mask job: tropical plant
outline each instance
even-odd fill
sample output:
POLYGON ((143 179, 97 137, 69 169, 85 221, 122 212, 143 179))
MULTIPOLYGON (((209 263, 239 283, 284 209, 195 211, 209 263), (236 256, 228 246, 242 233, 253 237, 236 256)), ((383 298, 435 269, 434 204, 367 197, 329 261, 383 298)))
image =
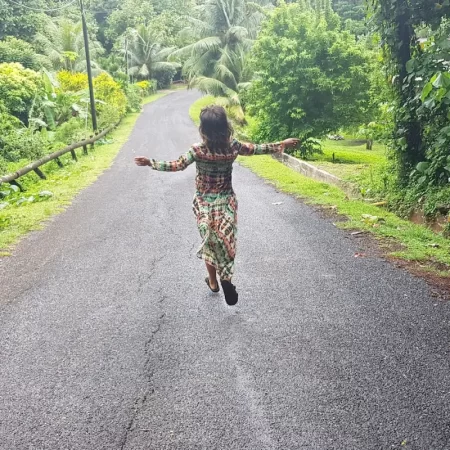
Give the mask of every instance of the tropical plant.
POLYGON ((6 109, 10 114, 15 116, 25 123, 28 123, 28 115, 35 97, 42 86, 40 74, 34 71, 24 68, 20 63, 4 63, 0 65, 0 98, 6 109))
MULTIPOLYGON (((86 70, 86 59, 84 45, 82 26, 81 22, 75 23, 68 19, 64 18, 53 19, 47 18, 45 26, 43 30, 35 35, 35 44, 39 51, 50 59, 54 70, 64 70, 72 72, 82 72, 86 70)), ((97 40, 90 39, 91 66, 97 74, 100 72, 98 65, 95 61, 97 56, 99 56, 103 53, 103 49, 97 40)))
POLYGON ((0 39, 3 39, 7 36, 13 36, 30 41, 32 40, 36 32, 42 28, 42 23, 46 16, 40 11, 46 8, 46 0, 30 0, 22 1, 22 5, 26 5, 27 8, 20 5, 20 2, 12 2, 8 0, 0 0, 0 9, 1 13, 0 28, 0 39))
POLYGON ((16 62, 21 64, 26 68, 38 71, 40 70, 42 66, 49 63, 38 56, 32 45, 25 41, 9 36, 0 42, 0 63, 9 63, 16 62))
POLYGON ((194 16, 186 18, 188 25, 181 33, 196 41, 174 52, 173 57, 184 60, 183 72, 190 82, 190 87, 195 87, 208 94, 221 98, 221 102, 226 105, 232 105, 240 107, 239 92, 251 80, 252 72, 246 62, 246 56, 257 34, 260 25, 265 16, 264 6, 269 6, 270 2, 259 0, 252 2, 245 0, 206 0, 203 4, 199 5, 196 10, 198 18, 194 16))
POLYGON ((175 71, 180 64, 173 62, 168 62, 167 58, 174 50, 174 48, 165 48, 160 43, 159 36, 155 34, 150 26, 139 25, 137 29, 129 30, 123 38, 127 40, 127 44, 122 47, 122 53, 128 56, 129 64, 129 74, 134 77, 143 80, 147 80, 153 78, 157 79, 158 73, 166 71, 175 71))
POLYGON ((100 117, 104 111, 108 110, 108 114, 112 114, 112 110, 116 111, 117 115, 116 123, 126 112, 127 106, 127 100, 124 92, 116 81, 107 73, 103 72, 103 73, 94 78, 94 87, 96 98, 99 102, 97 107, 100 117))
MULTIPOLYGON (((372 23, 376 24, 382 39, 389 70, 391 75, 395 104, 393 143, 396 153, 399 180, 402 186, 407 186, 415 167, 426 159, 426 149, 432 114, 422 115, 420 92, 422 88, 439 69, 439 61, 445 61, 446 57, 442 58, 437 51, 434 61, 426 56, 434 51, 437 47, 427 49, 427 40, 432 44, 435 39, 431 36, 423 38, 420 33, 431 34, 432 30, 438 29, 450 16, 450 3, 446 0, 371 0, 373 18, 372 23)), ((442 41, 444 46, 448 46, 448 33, 442 41)))
POLYGON ((142 25, 146 25, 155 15, 152 2, 148 0, 125 0, 118 3, 117 7, 114 8, 107 20, 108 26, 105 33, 110 42, 115 42, 129 29, 134 29, 142 25))

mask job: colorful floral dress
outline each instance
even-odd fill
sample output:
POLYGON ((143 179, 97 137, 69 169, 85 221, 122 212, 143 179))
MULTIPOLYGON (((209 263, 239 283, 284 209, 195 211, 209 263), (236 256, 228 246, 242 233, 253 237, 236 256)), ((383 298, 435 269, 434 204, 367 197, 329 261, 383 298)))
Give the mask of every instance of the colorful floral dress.
POLYGON ((216 268, 220 278, 224 280, 230 280, 233 274, 236 249, 237 223, 237 211, 238 203, 232 187, 232 175, 233 163, 238 155, 247 156, 283 152, 283 143, 265 144, 244 144, 234 139, 230 143, 230 148, 228 154, 213 153, 203 144, 194 145, 176 161, 162 161, 150 160, 150 165, 154 170, 163 171, 180 171, 195 162, 197 167, 196 184, 196 192, 194 196, 193 207, 202 241, 197 256, 216 268))

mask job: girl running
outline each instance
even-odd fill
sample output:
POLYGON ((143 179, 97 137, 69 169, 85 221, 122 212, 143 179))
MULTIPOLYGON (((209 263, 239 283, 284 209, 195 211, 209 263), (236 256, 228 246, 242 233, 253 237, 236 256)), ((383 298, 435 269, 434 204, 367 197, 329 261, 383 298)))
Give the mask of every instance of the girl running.
POLYGON ((277 153, 282 153, 285 148, 292 148, 297 146, 299 139, 290 138, 278 143, 254 145, 242 143, 233 138, 233 129, 229 122, 224 108, 219 106, 210 106, 201 110, 199 131, 202 139, 202 143, 193 145, 190 150, 174 161, 158 161, 144 157, 135 157, 135 163, 139 166, 150 166, 153 170, 166 171, 181 171, 191 164, 196 162, 196 191, 193 203, 193 208, 197 221, 197 225, 203 242, 196 255, 205 261, 208 276, 205 280, 212 292, 219 292, 217 273, 228 305, 235 305, 238 300, 238 294, 232 280, 236 250, 237 218, 237 201, 232 185, 232 176, 233 164, 238 155, 246 156, 277 153))

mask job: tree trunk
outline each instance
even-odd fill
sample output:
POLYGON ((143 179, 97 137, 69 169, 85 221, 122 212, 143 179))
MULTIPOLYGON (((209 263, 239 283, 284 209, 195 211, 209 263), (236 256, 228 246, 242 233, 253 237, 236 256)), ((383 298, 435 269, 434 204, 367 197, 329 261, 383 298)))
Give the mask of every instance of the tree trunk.
POLYGON ((404 7, 404 0, 397 0, 396 10, 398 15, 396 16, 398 41, 394 45, 393 49, 399 65, 399 79, 397 85, 397 92, 400 103, 395 119, 395 129, 399 138, 404 137, 405 143, 402 147, 398 149, 399 177, 400 184, 404 186, 408 184, 410 172, 417 164, 425 158, 422 140, 422 127, 415 113, 416 108, 413 107, 412 103, 415 96, 415 88, 413 80, 409 81, 409 86, 404 85, 408 72, 406 67, 407 63, 411 58, 411 48, 415 37, 413 28, 410 22, 411 21, 409 9, 404 7))
POLYGON ((366 149, 368 150, 372 150, 373 146, 373 139, 368 139, 366 142, 366 149))

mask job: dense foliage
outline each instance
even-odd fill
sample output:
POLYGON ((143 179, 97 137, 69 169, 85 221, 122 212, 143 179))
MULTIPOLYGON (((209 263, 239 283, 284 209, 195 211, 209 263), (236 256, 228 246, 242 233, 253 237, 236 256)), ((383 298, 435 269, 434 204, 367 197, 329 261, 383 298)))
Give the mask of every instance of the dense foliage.
POLYGON ((386 57, 394 88, 395 110, 394 118, 395 122, 393 141, 398 163, 399 179, 404 186, 408 184, 412 175, 414 184, 418 171, 420 175, 420 184, 426 181, 432 184, 449 183, 445 168, 448 145, 447 137, 439 131, 448 119, 448 105, 441 101, 445 97, 433 99, 435 89, 440 89, 444 78, 439 76, 440 71, 448 69, 448 29, 446 17, 450 15, 450 5, 447 1, 423 0, 372 0, 374 18, 385 45, 386 57))
MULTIPOLYGON (((387 143, 395 170, 389 169, 389 183, 375 183, 380 195, 386 196, 388 190, 395 191, 396 197, 422 199, 438 189, 441 204, 450 190, 450 74, 450 3, 444 0, 84 0, 99 123, 102 127, 115 122, 128 111, 139 109, 143 97, 180 80, 215 97, 224 106, 241 131, 257 139, 280 139, 289 134, 310 138, 297 155, 302 158, 320 150, 316 140, 331 132, 345 132, 367 140, 367 149, 375 139, 387 143)), ((0 172, 7 170, 8 163, 23 158, 29 159, 84 136, 90 129, 90 114, 84 43, 79 3, 68 0, 0 0, 0 172)))
POLYGON ((322 15, 311 9, 309 10, 298 4, 289 4, 278 8, 264 27, 254 47, 252 63, 257 73, 257 78, 246 96, 247 108, 257 118, 258 126, 256 137, 263 140, 278 140, 287 135, 306 137, 323 135, 360 122, 368 115, 370 82, 369 77, 369 59, 363 46, 357 43, 354 36, 340 29, 338 18, 331 12, 327 15, 322 15))

